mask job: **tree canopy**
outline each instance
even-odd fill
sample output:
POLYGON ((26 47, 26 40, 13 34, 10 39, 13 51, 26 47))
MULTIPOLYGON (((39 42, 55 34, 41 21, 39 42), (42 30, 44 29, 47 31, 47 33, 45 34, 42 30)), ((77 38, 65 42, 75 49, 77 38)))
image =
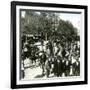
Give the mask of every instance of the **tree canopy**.
POLYGON ((77 27, 76 29, 70 21, 66 21, 62 20, 58 14, 59 13, 52 12, 38 11, 26 10, 25 12, 25 16, 23 19, 21 16, 21 26, 20 24, 21 28, 21 33, 27 34, 40 35, 44 37, 43 39, 46 40, 46 36, 48 40, 51 39, 53 41, 58 39, 64 42, 64 41, 71 42, 75 40, 77 40, 77 35, 78 37, 77 31, 77 27))

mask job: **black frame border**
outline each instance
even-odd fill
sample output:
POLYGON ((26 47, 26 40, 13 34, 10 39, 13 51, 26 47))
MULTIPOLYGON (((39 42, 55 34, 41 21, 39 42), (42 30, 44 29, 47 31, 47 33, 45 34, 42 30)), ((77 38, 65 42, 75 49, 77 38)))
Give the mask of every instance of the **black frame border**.
POLYGON ((76 85, 87 84, 88 82, 88 70, 87 66, 88 68, 88 63, 87 58, 88 60, 87 56, 88 58, 88 34, 87 34, 88 32, 87 27, 88 27, 88 23, 87 23, 88 21, 87 22, 88 17, 88 6, 78 5, 61 4, 45 3, 26 2, 12 1, 11 4, 11 36, 10 40, 11 39, 10 45, 10 49, 11 53, 10 51, 11 59, 11 87, 12 89, 19 88, 30 88, 34 87, 32 88, 40 87, 44 87, 57 86, 61 86, 72 85, 76 85), (16 73, 16 7, 17 5, 28 6, 32 6, 47 7, 51 7, 55 8, 53 7, 58 8, 60 7, 65 8, 80 9, 84 9, 85 13, 84 14, 84 20, 85 18, 84 22, 85 20, 84 25, 85 25, 84 32, 85 37, 84 40, 84 47, 85 45, 84 50, 85 50, 84 55, 85 55, 84 60, 84 66, 85 64, 84 72, 85 70, 84 74, 85 78, 84 76, 84 81, 80 81, 66 82, 59 82, 51 83, 35 84, 16 85, 16 76, 17 78, 16 73))

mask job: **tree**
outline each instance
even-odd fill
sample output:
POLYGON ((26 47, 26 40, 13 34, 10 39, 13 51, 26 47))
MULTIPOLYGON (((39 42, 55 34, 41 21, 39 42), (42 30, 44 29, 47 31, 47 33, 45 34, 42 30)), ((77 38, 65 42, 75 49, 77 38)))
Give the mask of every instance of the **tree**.
POLYGON ((62 44, 62 46, 65 45, 66 42, 69 44, 78 40, 79 40, 79 37, 77 33, 77 27, 76 29, 70 21, 65 21, 61 19, 60 18, 58 14, 59 13, 52 12, 38 11, 39 12, 31 10, 26 10, 25 18, 21 18, 21 32, 23 33, 37 35, 41 35, 41 38, 38 39, 43 43, 42 41, 46 40, 50 40, 50 38, 52 42, 54 42, 58 40, 58 42, 62 44))
POLYGON ((57 29, 58 35, 57 33, 58 37, 58 39, 59 37, 63 45, 63 41, 64 42, 72 43, 70 42, 75 41, 78 34, 77 35, 77 30, 72 24, 70 21, 65 21, 60 19, 59 24, 57 29))

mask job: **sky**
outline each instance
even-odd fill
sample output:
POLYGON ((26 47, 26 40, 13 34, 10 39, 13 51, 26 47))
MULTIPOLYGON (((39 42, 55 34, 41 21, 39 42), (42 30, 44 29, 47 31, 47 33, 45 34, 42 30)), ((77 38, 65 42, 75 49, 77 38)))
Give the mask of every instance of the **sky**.
POLYGON ((67 20, 71 22, 74 26, 75 27, 80 30, 81 24, 81 14, 77 14, 73 13, 72 14, 68 13, 61 13, 60 16, 60 18, 66 21, 67 20))

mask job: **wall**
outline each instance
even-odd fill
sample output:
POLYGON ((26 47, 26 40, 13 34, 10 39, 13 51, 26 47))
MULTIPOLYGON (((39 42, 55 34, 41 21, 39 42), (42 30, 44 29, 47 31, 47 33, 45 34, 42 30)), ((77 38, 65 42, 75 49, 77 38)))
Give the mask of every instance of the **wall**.
MULTIPOLYGON (((0 46, 0 89, 3 90, 10 90, 10 1, 12 0, 1 0, 0 3, 0 43, 1 41, 0 46)), ((71 4, 75 4, 88 5, 88 9, 90 9, 89 3, 90 5, 90 0, 37 0, 39 1, 35 0, 29 0, 27 1, 40 2, 54 3, 58 3, 71 4)), ((67 90, 65 89, 69 90, 73 90, 71 89, 76 90, 81 90, 79 89, 84 90, 86 89, 87 90, 90 88, 90 83, 88 84, 89 85, 85 85, 69 86, 54 87, 52 88, 53 87, 39 88, 34 88, 31 90, 43 90, 50 89, 55 90, 53 89, 61 90, 59 89, 67 90)), ((90 15, 90 10, 88 10, 89 15, 88 16, 90 15)), ((89 28, 88 30, 88 34, 90 34, 89 28)), ((87 43, 89 44, 88 47, 90 45, 90 41, 87 43)), ((90 48, 88 48, 88 54, 90 51, 89 52, 90 48)), ((88 73, 89 73, 88 77, 90 74, 90 69, 88 73)), ((88 17, 88 21, 89 21, 90 17, 88 17)), ((89 77, 88 80, 90 82, 90 79, 89 77)), ((90 35, 88 35, 89 37, 87 38, 90 38, 90 35)), ((89 63, 90 63, 89 59, 88 62, 89 63)), ((87 68, 90 68, 90 64, 89 67, 87 68)), ((25 1, 27 0, 23 0, 25 1)), ((23 88, 22 90, 24 90, 23 88)), ((90 60, 90 57, 89 58, 90 60)))

